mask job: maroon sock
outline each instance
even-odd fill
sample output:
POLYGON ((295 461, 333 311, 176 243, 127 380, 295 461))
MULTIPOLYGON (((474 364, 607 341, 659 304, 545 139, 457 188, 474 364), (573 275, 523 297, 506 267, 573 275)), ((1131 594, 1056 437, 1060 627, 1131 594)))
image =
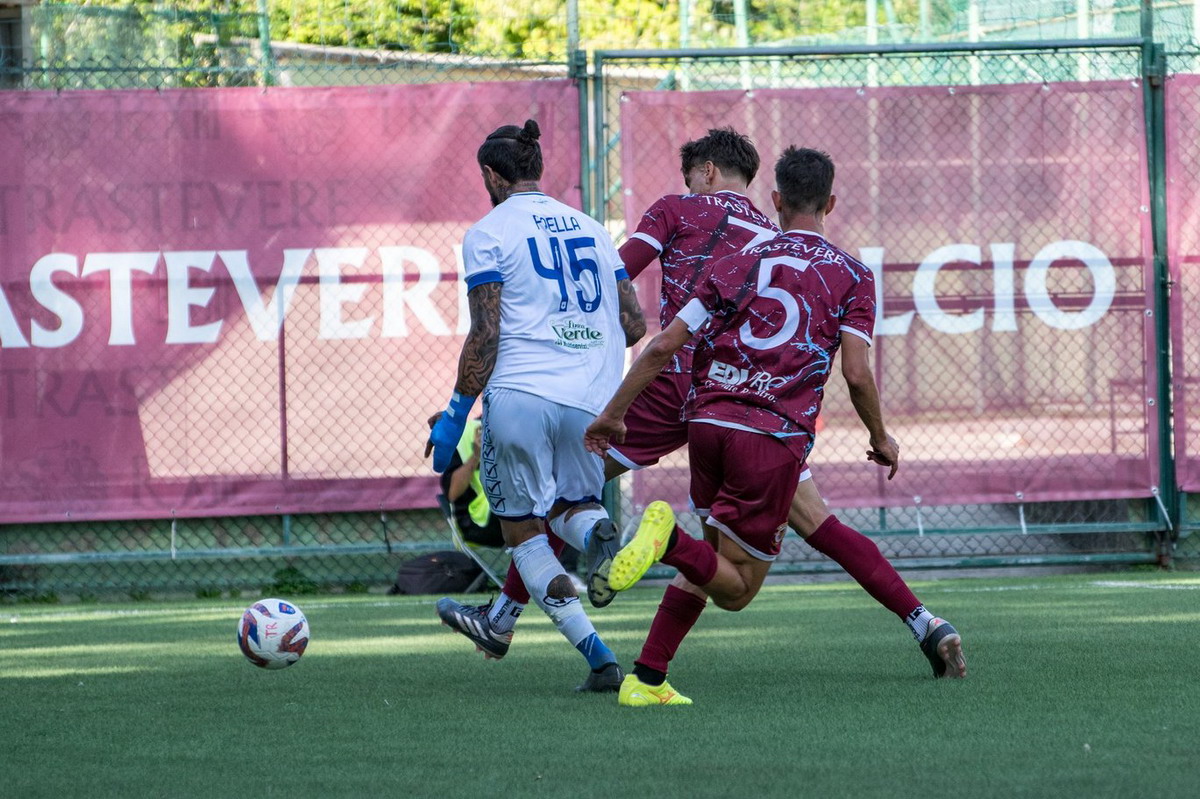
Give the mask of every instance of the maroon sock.
POLYGON ((693 538, 677 526, 674 533, 675 542, 662 558, 662 562, 675 568, 694 585, 699 587, 711 582, 717 572, 718 564, 717 552, 705 541, 693 538))
POLYGON ((706 599, 673 585, 669 585, 658 608, 645 643, 635 663, 665 674, 680 644, 695 624, 706 605, 706 599))
POLYGON ((805 541, 812 547, 835 561, 863 587, 874 599, 904 620, 920 603, 894 568, 882 555, 873 541, 857 531, 840 522, 835 515, 831 515, 805 541))
MULTIPOLYGON (((510 562, 502 592, 518 604, 527 605, 530 601, 530 596, 522 578, 514 562, 510 562)), ((547 531, 548 540, 556 558, 560 555, 565 546, 565 542, 552 532, 547 531)))
POLYGON ((518 604, 527 605, 531 597, 521 577, 514 560, 509 566, 502 592, 518 604))

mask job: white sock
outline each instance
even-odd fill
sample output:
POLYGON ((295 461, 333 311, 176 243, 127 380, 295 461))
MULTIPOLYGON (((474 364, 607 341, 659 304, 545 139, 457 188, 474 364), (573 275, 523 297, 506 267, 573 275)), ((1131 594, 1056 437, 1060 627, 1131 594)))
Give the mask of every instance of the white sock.
POLYGON ((488 621, 495 632, 504 633, 510 631, 515 625, 525 607, 523 603, 518 603, 502 591, 492 604, 488 612, 488 621))
POLYGON ((555 557, 545 534, 539 534, 512 549, 513 560, 534 602, 547 613, 559 631, 574 646, 596 632, 586 614, 564 569, 555 557), (548 590, 552 586, 554 595, 550 596, 548 590))
POLYGON ((572 514, 568 512, 561 514, 550 521, 550 528, 557 536, 582 553, 586 551, 590 532, 597 522, 609 518, 607 513, 602 507, 584 509, 572 514))
POLYGON ((925 609, 923 605, 919 605, 906 617, 904 621, 911 629, 915 638, 919 642, 923 641, 927 634, 929 624, 935 617, 925 609))

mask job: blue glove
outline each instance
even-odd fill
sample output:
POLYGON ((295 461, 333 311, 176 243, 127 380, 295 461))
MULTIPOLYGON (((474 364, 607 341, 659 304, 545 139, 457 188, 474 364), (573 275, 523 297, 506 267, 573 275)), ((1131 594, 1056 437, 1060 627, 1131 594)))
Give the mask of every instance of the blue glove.
POLYGON ((446 410, 438 419, 431 431, 429 442, 432 446, 433 454, 433 467, 436 472, 443 473, 448 469, 459 442, 464 432, 469 415, 473 407, 476 397, 464 395, 454 392, 446 410))

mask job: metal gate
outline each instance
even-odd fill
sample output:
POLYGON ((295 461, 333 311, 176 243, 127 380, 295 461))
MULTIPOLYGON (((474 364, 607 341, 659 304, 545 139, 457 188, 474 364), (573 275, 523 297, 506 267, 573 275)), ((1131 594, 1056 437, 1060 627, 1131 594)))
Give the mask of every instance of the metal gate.
MULTIPOLYGON (((844 520, 875 538, 887 556, 911 566, 992 566, 1021 564, 1157 562, 1166 553, 1174 496, 1169 447, 1166 346, 1162 209, 1150 200, 1161 177, 1161 54, 1148 38, 1106 40, 950 45, 597 52, 592 68, 591 209, 621 240, 657 195, 686 192, 679 177, 678 146, 713 127, 731 124, 759 143, 763 166, 749 193, 766 210, 777 146, 791 143, 830 150, 838 164, 839 207, 850 207, 853 225, 830 218, 831 240, 881 267, 885 313, 909 319, 908 329, 877 339, 876 358, 886 414, 904 422, 907 468, 921 474, 927 458, 949 461, 913 484, 908 495, 874 503, 860 492, 839 497, 839 481, 854 474, 834 463, 861 452, 854 414, 833 380, 813 462, 823 492, 844 520), (1039 269, 1036 251, 1044 242, 1103 238, 1115 276, 1109 321, 1088 331, 1042 330, 1014 339, 1013 328, 1037 324, 1036 298, 1019 296, 1039 269), (987 474, 958 501, 935 477, 970 468, 971 457, 946 456, 961 441, 984 441, 1002 457, 981 458, 1000 471, 1043 461, 1052 473, 1040 491, 989 492, 987 474), (932 288, 914 287, 933 253, 971 236, 980 236, 948 257, 977 253, 974 263, 943 265, 932 302, 940 317, 926 319, 932 288), (1141 471, 1124 490, 1090 491, 1069 472, 1123 469, 1138 459, 1141 471), (1129 230, 1114 231, 1106 196, 1128 194, 1129 230), (1014 286, 995 287, 1001 261, 1015 270, 1014 286), (1120 130, 1097 124, 1102 115, 1125 114, 1120 130), (1080 455, 1056 464, 1054 448, 1080 455), (1070 181, 1088 181, 1074 192, 1062 191, 1070 181), (1074 436, 1096 439, 1085 447, 1074 436)), ((686 504, 686 465, 680 457, 622 479, 618 505, 626 525, 656 493, 686 504)), ((834 565, 790 536, 779 564, 797 571, 833 569, 834 565)), ((1077 309, 1088 286, 1070 277, 1058 287, 1058 302, 1077 309)), ((638 289, 656 298, 653 276, 638 289)))

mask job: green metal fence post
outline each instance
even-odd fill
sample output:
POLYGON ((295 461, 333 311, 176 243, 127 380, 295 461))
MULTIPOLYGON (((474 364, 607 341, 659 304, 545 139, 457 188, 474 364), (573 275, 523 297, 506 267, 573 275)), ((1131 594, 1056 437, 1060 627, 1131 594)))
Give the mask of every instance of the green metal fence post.
POLYGON ((590 140, 591 135, 589 113, 589 86, 587 56, 586 51, 576 49, 568 53, 568 76, 577 82, 579 94, 580 173, 581 202, 582 210, 590 215, 596 216, 593 206, 593 183, 590 140))
POLYGON ((262 86, 275 86, 275 66, 271 41, 268 0, 258 0, 258 30, 261 50, 262 68, 262 86))
POLYGON ((596 157, 591 166, 594 207, 591 215, 601 222, 605 222, 605 203, 607 158, 605 130, 605 94, 603 70, 604 66, 604 54, 598 51, 594 56, 592 84, 593 102, 593 115, 592 126, 594 134, 596 157))
POLYGON ((1170 280, 1167 245, 1164 84, 1166 64, 1164 47, 1153 40, 1153 7, 1150 0, 1143 0, 1141 16, 1143 40, 1142 49, 1143 88, 1153 244, 1154 296, 1157 387, 1154 399, 1157 409, 1160 458, 1160 477, 1157 496, 1160 521, 1165 530, 1160 546, 1160 563, 1165 566, 1170 564, 1180 509, 1173 452, 1171 379, 1170 280))
MULTIPOLYGON (((605 132, 605 96, 603 82, 603 57, 601 53, 595 53, 591 79, 587 82, 592 93, 592 112, 588 120, 586 99, 581 93, 581 130, 586 132, 583 138, 586 142, 588 132, 594 137, 595 149, 585 152, 585 166, 591 187, 591 203, 584 206, 588 213, 601 222, 605 221, 606 207, 606 182, 607 154, 605 132)), ((619 478, 606 482, 600 501, 619 530, 622 526, 622 501, 619 478)), ((583 70, 587 70, 587 61, 585 57, 579 60, 583 70)))

